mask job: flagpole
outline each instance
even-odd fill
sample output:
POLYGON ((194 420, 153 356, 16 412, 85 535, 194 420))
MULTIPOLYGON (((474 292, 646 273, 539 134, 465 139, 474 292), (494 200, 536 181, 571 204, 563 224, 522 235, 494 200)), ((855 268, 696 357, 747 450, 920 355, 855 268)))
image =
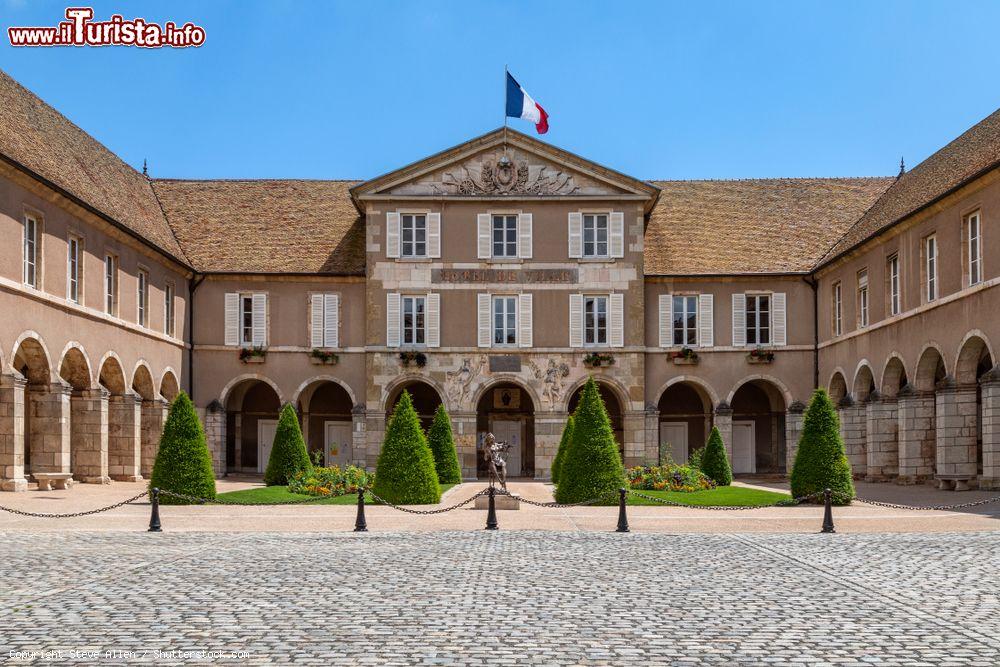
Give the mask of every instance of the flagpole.
POLYGON ((505 100, 503 114, 504 112, 504 137, 503 135, 504 153, 506 157, 507 151, 507 131, 508 119, 506 111, 507 107, 507 85, 508 69, 507 64, 505 64, 504 71, 504 80, 503 84, 505 93, 505 100))

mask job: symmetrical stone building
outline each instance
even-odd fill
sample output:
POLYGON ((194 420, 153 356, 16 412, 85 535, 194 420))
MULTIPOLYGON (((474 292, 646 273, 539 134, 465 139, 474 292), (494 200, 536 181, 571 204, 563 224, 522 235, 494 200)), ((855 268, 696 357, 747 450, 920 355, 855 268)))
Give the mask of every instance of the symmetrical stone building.
POLYGON ((0 75, 0 308, 0 486, 23 491, 34 474, 71 472, 77 481, 99 483, 148 477, 168 402, 183 388, 190 393, 203 418, 217 473, 258 472, 266 462, 280 406, 289 401, 297 408, 309 446, 331 463, 375 465, 389 412, 405 389, 426 421, 441 402, 450 410, 465 476, 481 476, 475 447, 486 430, 514 443, 512 474, 547 479, 563 423, 588 376, 597 378, 627 466, 686 456, 718 425, 738 473, 783 473, 790 468, 805 406, 815 386, 827 387, 837 400, 851 464, 857 477, 911 483, 933 481, 955 488, 1000 486, 1000 374, 993 369, 1000 237, 991 227, 1000 214, 1000 112, 990 116, 921 164, 898 177, 700 181, 640 181, 512 130, 500 129, 369 181, 149 179, 126 164, 12 79, 0 75))

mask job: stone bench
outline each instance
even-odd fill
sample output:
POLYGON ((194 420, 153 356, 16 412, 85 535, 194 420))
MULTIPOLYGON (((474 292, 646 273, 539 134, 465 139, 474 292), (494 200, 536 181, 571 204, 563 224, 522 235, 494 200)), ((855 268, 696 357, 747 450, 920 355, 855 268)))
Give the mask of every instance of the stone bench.
POLYGON ((968 483, 971 478, 969 475, 961 475, 939 474, 935 476, 940 490, 968 491, 970 488, 968 483))
POLYGON ((51 490, 53 487, 58 490, 70 489, 72 486, 72 473, 32 473, 32 476, 38 484, 38 490, 43 491, 51 490))

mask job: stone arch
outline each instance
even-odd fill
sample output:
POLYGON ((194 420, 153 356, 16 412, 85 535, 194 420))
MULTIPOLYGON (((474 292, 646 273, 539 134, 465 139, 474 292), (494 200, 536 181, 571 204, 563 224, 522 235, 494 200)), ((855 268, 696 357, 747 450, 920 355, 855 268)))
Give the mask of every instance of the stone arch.
POLYGON ((834 370, 828 384, 828 392, 834 405, 838 405, 841 400, 848 394, 848 389, 844 372, 842 368, 838 367, 834 370))
POLYGON ((225 466, 227 471, 246 472, 263 472, 267 464, 271 443, 260 439, 266 436, 274 433, 266 427, 276 425, 283 402, 282 397, 275 383, 264 375, 247 374, 233 380, 225 388, 221 401, 225 411, 226 427, 226 445, 225 466))
POLYGON ((928 343, 922 350, 917 362, 914 381, 917 390, 926 392, 933 391, 937 383, 948 375, 943 354, 938 346, 934 343, 928 343))
MULTIPOLYGON (((614 433, 615 440, 618 444, 621 455, 624 461, 624 415, 628 408, 628 403, 623 401, 622 397, 614 384, 595 377, 595 381, 604 404, 614 433)), ((586 382, 586 378, 581 382, 577 382, 575 388, 567 394, 566 411, 570 413, 574 412, 578 404, 586 382)))
MULTIPOLYGON (((544 474, 547 467, 545 460, 540 461, 541 472, 536 465, 536 445, 535 422, 538 406, 527 386, 517 378, 503 377, 497 380, 494 376, 477 395, 475 406, 476 422, 476 452, 487 432, 493 432, 499 440, 510 444, 507 461, 508 477, 533 476, 538 472, 544 474)), ((476 456, 476 476, 482 478, 489 476, 486 464, 481 456, 476 456)))
MULTIPOLYGON (((318 375, 310 378, 304 381, 296 388, 291 401, 294 405, 298 405, 303 396, 303 394, 307 389, 314 390, 316 386, 324 382, 332 382, 340 386, 347 394, 350 397, 351 405, 355 407, 358 403, 355 395, 349 384, 334 376, 330 375, 318 375)), ((307 393, 306 398, 310 398, 307 393)))
POLYGON ((711 403, 710 409, 719 404, 719 397, 717 393, 711 385, 699 377, 686 375, 680 375, 672 378, 662 385, 656 394, 658 403, 662 397, 664 392, 671 387, 679 383, 688 383, 696 386, 707 395, 711 403))
POLYGON ((892 352, 887 360, 882 372, 882 379, 879 390, 882 395, 888 397, 896 397, 902 387, 908 383, 908 375, 906 370, 905 363, 901 355, 896 352, 892 352))
MULTIPOLYGON (((596 383, 605 387, 612 392, 617 400, 622 412, 629 410, 631 406, 628 397, 628 390, 619 382, 613 378, 605 376, 593 376, 596 383)), ((571 413, 570 404, 574 394, 580 390, 586 383, 590 376, 585 376, 574 383, 565 393, 565 410, 571 413)))
POLYGON ((988 358, 991 367, 995 359, 989 341, 981 331, 973 330, 964 337, 956 355, 955 372, 955 379, 960 384, 972 384, 976 382, 981 374, 979 367, 988 358))
MULTIPOLYGON (((473 410, 475 410, 483 396, 491 389, 502 383, 510 383, 516 385, 520 389, 528 394, 533 404, 535 412, 541 412, 543 403, 532 385, 523 378, 515 374, 495 373, 485 378, 484 382, 478 386, 473 395, 470 404, 473 410)), ((556 409, 553 404, 552 409, 556 409)))
POLYGON ((775 387, 780 392, 786 407, 791 404, 794 400, 791 393, 783 382, 779 379, 773 376, 764 374, 753 374, 745 377, 736 383, 728 395, 726 402, 731 406, 738 390, 746 384, 753 382, 760 382, 769 383, 775 387))
POLYGON ((354 452, 353 423, 355 403, 354 395, 343 381, 332 376, 325 375, 314 377, 301 384, 294 394, 293 403, 299 412, 304 439, 311 457, 318 457, 327 465, 338 465, 342 467, 357 462, 363 462, 365 455, 363 451, 354 452))
POLYGON ((875 389, 874 375, 867 359, 863 359, 858 365, 855 372, 855 376, 852 385, 852 393, 855 399, 859 402, 866 401, 870 395, 875 389))
POLYGON ((159 392, 162 397, 169 402, 172 402, 179 392, 179 383, 176 374, 171 367, 167 367, 162 374, 159 384, 159 392))
POLYGON ((399 376, 391 382, 384 386, 380 399, 379 410, 387 412, 391 409, 390 402, 394 405, 395 401, 395 396, 401 387, 414 382, 421 382, 433 388, 437 393, 447 410, 451 411, 459 409, 460 406, 452 405, 448 403, 447 396, 443 385, 437 381, 428 376, 415 373, 407 373, 399 376))
POLYGON ((157 393, 152 374, 148 366, 144 360, 139 360, 133 370, 131 388, 134 392, 144 400, 152 400, 157 397, 157 393))
POLYGON ((393 383, 392 389, 385 402, 385 414, 387 423, 403 391, 409 391, 415 409, 421 421, 421 425, 425 430, 429 429, 438 406, 443 404, 447 407, 444 394, 436 384, 419 375, 406 376, 406 381, 393 383))
POLYGON ((737 384, 728 401, 732 411, 732 422, 731 459, 734 473, 770 473, 783 471, 786 463, 786 412, 792 401, 788 389, 775 378, 767 376, 753 376, 744 379, 737 384))
POLYGON ((662 461, 667 453, 673 461, 680 463, 686 462, 692 452, 703 447, 707 442, 714 416, 714 407, 719 400, 710 392, 711 388, 697 378, 688 377, 684 379, 674 378, 668 382, 658 396, 656 405, 659 416, 657 448, 657 459, 662 461))
POLYGON ((93 377, 91 363, 83 347, 78 343, 72 341, 64 348, 59 367, 59 376, 75 390, 81 391, 91 389, 93 385, 93 377))
POLYGON ((38 385, 50 383, 52 378, 51 366, 50 361, 51 357, 43 340, 37 332, 28 330, 22 333, 17 339, 12 350, 11 363, 13 370, 23 375, 30 383, 38 385))
POLYGON ((263 382, 269 385, 274 391, 278 397, 280 405, 284 405, 285 401, 284 397, 278 385, 272 380, 266 376, 261 374, 242 374, 228 381, 221 392, 219 400, 222 405, 226 406, 230 397, 231 392, 239 385, 249 380, 255 380, 263 382))
POLYGON ((98 379, 99 383, 113 395, 124 395, 127 389, 125 373, 120 359, 116 353, 108 351, 101 360, 98 379))

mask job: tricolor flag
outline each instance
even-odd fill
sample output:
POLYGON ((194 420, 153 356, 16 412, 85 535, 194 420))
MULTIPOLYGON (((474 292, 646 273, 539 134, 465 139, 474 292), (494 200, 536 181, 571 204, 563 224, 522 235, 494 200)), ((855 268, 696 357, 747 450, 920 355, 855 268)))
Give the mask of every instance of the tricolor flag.
POLYGON ((548 114, 518 83, 508 71, 506 77, 506 116, 524 119, 535 123, 537 132, 544 135, 548 130, 548 114))

